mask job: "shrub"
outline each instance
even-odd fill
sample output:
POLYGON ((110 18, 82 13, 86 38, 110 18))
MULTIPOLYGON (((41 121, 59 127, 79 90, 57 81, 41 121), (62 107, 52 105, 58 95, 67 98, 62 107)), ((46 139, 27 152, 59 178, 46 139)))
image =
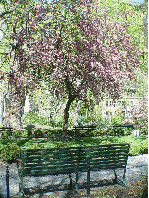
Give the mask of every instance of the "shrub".
POLYGON ((125 128, 124 132, 124 136, 127 136, 132 134, 132 129, 130 128, 125 128))
POLYGON ((17 130, 13 132, 13 137, 17 138, 20 137, 21 137, 22 133, 20 130, 17 130))
POLYGON ((148 138, 144 140, 141 144, 140 150, 140 154, 148 154, 148 138))
POLYGON ((101 130, 93 130, 89 131, 89 136, 92 137, 100 136, 104 135, 104 132, 101 130))
POLYGON ((44 134, 41 129, 38 129, 34 131, 34 134, 36 138, 43 138, 44 136, 44 134))
POLYGON ((8 162, 9 163, 15 162, 16 160, 20 158, 21 149, 20 148, 17 144, 11 143, 9 143, 1 149, 1 156, 3 160, 8 162))
POLYGON ((47 119, 46 118, 41 116, 40 114, 39 116, 39 113, 32 111, 31 110, 28 114, 24 115, 22 120, 23 124, 37 124, 46 125, 47 123, 47 119))
POLYGON ((11 132, 7 130, 5 131, 3 131, 1 137, 3 139, 9 139, 7 138, 11 136, 11 132))
POLYGON ((148 133, 148 127, 142 127, 140 130, 140 134, 145 135, 149 134, 148 133))
POLYGON ((28 148, 31 149, 39 149, 44 148, 44 144, 38 143, 33 143, 35 144, 30 144, 28 148))
POLYGON ((129 155, 130 155, 134 156, 139 154, 140 150, 140 149, 137 143, 133 142, 131 142, 130 145, 129 155))
POLYGON ((133 134, 132 133, 132 129, 125 127, 109 127, 106 131, 105 133, 110 136, 125 136, 133 134))
POLYGON ((25 138, 30 137, 28 136, 32 135, 32 131, 30 130, 26 130, 24 131, 23 131, 21 136, 25 138))
POLYGON ((106 135, 110 136, 114 136, 115 134, 112 127, 109 128, 105 131, 106 135))

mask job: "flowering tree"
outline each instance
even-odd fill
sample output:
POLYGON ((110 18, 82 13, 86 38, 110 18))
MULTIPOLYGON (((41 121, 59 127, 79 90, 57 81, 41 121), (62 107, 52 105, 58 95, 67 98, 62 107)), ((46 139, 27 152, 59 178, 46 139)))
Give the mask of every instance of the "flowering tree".
POLYGON ((140 100, 139 104, 133 105, 131 109, 131 113, 135 124, 138 126, 143 127, 147 127, 148 125, 148 99, 146 98, 144 98, 140 100))
POLYGON ((121 93, 121 87, 123 78, 131 78, 133 75, 133 70, 139 63, 139 51, 131 43, 131 39, 126 30, 126 23, 118 22, 113 21, 107 14, 104 9, 100 9, 98 4, 89 3, 79 0, 76 7, 73 3, 59 2, 48 4, 38 4, 31 12, 26 6, 25 15, 25 21, 19 16, 21 15, 16 16, 16 22, 13 28, 14 30, 12 37, 15 45, 15 58, 17 65, 8 75, 9 81, 13 86, 15 90, 15 94, 20 95, 25 93, 21 90, 31 90, 42 81, 47 81, 52 89, 58 97, 63 96, 67 97, 66 107, 64 111, 64 122, 63 127, 64 135, 66 135, 68 126, 69 112, 70 106, 76 98, 83 100, 88 89, 90 89, 96 98, 102 97, 104 92, 108 92, 112 98, 118 98, 121 93), (22 20, 22 26, 18 25, 20 20, 22 20))

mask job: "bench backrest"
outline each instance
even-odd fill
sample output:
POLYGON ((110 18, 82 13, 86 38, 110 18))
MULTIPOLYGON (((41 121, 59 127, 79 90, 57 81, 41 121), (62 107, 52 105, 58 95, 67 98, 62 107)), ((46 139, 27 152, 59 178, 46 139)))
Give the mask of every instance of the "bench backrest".
POLYGON ((73 147, 63 148, 38 149, 32 149, 22 150, 21 159, 22 159, 21 164, 21 176, 34 176, 51 175, 66 174, 78 171, 82 172, 83 171, 87 171, 87 167, 90 166, 90 170, 110 169, 121 168, 125 168, 127 163, 129 148, 129 144, 112 144, 108 145, 88 146, 73 147))
POLYGON ((110 169, 121 168, 125 168, 127 164, 127 162, 129 150, 130 145, 128 144, 110 144, 108 145, 104 145, 89 147, 87 148, 88 152, 87 151, 88 155, 86 155, 86 158, 89 162, 90 166, 90 170, 110 169))

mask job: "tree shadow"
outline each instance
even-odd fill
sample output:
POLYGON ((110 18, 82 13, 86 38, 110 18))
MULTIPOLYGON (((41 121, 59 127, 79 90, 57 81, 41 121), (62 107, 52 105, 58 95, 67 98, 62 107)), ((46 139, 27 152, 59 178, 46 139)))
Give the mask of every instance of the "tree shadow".
MULTIPOLYGON (((59 193, 64 192, 64 198, 69 198, 73 195, 78 194, 78 190, 77 192, 75 188, 75 183, 73 183, 71 189, 69 184, 63 184, 63 180, 60 184, 54 185, 52 184, 41 188, 39 187, 33 188, 27 189, 29 188, 24 188, 24 192, 27 197, 30 197, 36 195, 34 194, 38 194, 40 198, 41 197, 46 193, 59 192, 59 193)), ((103 179, 105 180, 95 181, 91 181, 90 186, 90 188, 97 188, 109 186, 112 186, 116 184, 123 185, 122 182, 113 180, 114 179, 103 179)), ((87 182, 83 182, 78 184, 78 189, 81 190, 85 190, 87 193, 87 182)))

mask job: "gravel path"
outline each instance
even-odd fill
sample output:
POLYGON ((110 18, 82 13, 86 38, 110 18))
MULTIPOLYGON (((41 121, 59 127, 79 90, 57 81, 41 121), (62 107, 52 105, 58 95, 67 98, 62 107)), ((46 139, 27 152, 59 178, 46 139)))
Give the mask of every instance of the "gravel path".
MULTIPOLYGON (((61 175, 57 176, 53 176, 39 177, 41 178, 35 177, 28 177, 24 178, 25 188, 28 188, 27 197, 34 198, 43 197, 43 189, 44 191, 44 195, 49 195, 46 197, 54 198, 59 197, 61 198, 65 197, 69 197, 70 190, 69 192, 68 188, 69 182, 70 180, 68 175, 61 175), (39 193, 39 187, 40 189, 40 196, 39 193)), ((126 174, 126 185, 129 185, 132 181, 137 181, 142 178, 140 177, 143 175, 147 172, 148 168, 148 154, 142 154, 144 155, 133 156, 129 156, 128 159, 126 174)), ((91 172, 91 179, 93 186, 94 184, 94 188, 91 188, 91 193, 96 189, 95 187, 100 187, 103 185, 110 184, 114 178, 114 175, 112 170, 104 170, 106 171, 101 171, 91 172)), ((15 163, 14 163, 9 166, 10 172, 10 198, 20 197, 18 196, 19 188, 19 178, 17 172, 17 168, 15 163)), ((0 162, 0 198, 6 198, 6 166, 7 164, 1 161, 0 162)), ((86 177, 87 177, 86 173, 80 173, 79 184, 80 193, 81 191, 86 193, 86 188, 84 188, 84 185, 86 181, 86 177)), ((118 177, 122 182, 123 170, 119 169, 115 172, 117 172, 118 177)), ((72 174, 72 177, 75 181, 75 174, 72 174)))

